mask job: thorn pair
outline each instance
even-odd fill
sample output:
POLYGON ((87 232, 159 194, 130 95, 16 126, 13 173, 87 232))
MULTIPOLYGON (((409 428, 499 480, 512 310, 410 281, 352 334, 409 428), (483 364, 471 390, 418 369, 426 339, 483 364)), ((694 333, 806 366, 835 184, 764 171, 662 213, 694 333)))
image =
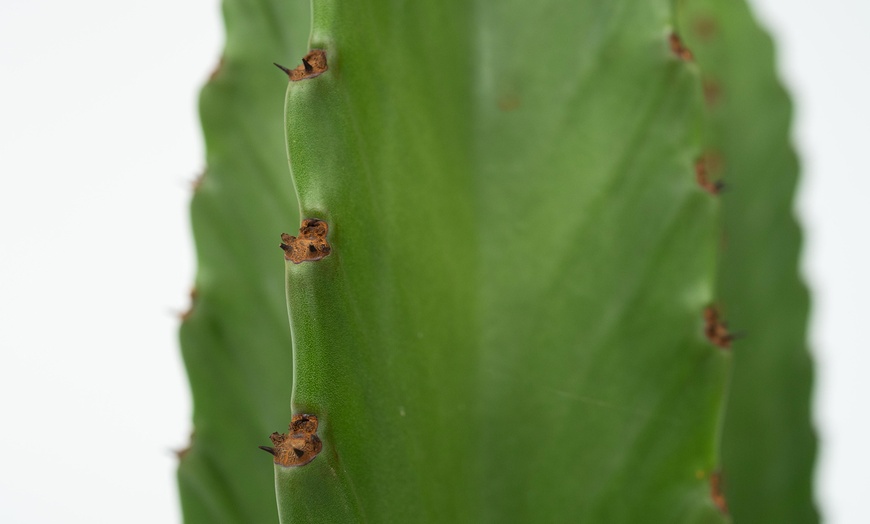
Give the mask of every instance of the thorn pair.
POLYGON ((317 261, 331 254, 331 247, 327 241, 328 225, 325 221, 317 219, 304 219, 299 230, 299 236, 293 236, 282 232, 280 248, 284 251, 284 258, 297 264, 307 261, 317 261))
POLYGON ((324 72, 328 69, 326 55, 325 51, 318 49, 314 49, 302 58, 302 64, 294 69, 290 69, 274 62, 274 65, 286 73, 291 81, 297 81, 316 77, 324 72))
POLYGON ((307 414, 297 414, 292 417, 288 434, 273 433, 270 437, 274 447, 266 446, 257 446, 262 450, 273 455, 275 464, 287 467, 292 466, 302 466, 313 460, 322 449, 322 442, 316 434, 318 423, 316 416, 307 414))
MULTIPOLYGON (((309 74, 313 72, 314 68, 305 58, 302 59, 304 71, 309 74)), ((274 65, 286 73, 286 74, 291 75, 291 70, 279 64, 273 62, 274 65)))

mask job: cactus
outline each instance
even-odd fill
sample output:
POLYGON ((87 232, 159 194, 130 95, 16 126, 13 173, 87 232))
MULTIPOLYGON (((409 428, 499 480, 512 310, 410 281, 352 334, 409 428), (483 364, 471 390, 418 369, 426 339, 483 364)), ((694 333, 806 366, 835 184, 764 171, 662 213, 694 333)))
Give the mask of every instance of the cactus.
POLYGON ((808 421, 809 367, 803 340, 808 299, 795 271, 800 237, 790 212, 797 163, 787 143, 789 104, 773 74, 771 46, 742 3, 716 0, 605 2, 357 2, 317 0, 310 15, 304 2, 225 0, 228 35, 225 57, 201 96, 209 166, 191 204, 200 262, 195 299, 182 327, 182 347, 194 394, 194 435, 178 471, 186 522, 674 522, 797 522, 817 521, 809 490, 814 441, 808 421), (281 276, 279 242, 284 251, 285 279, 281 276), (293 335, 284 315, 284 289, 293 335), (272 453, 273 469, 258 449, 272 453))
POLYGON ((745 3, 710 0, 690 0, 680 14, 681 25, 693 28, 686 37, 697 59, 707 100, 705 148, 714 157, 713 168, 721 170, 728 185, 722 208, 723 245, 720 254, 716 296, 727 309, 729 321, 747 334, 735 348, 729 398, 721 440, 723 467, 727 474, 727 493, 735 523, 810 523, 819 521, 812 502, 811 485, 815 438, 809 422, 811 365, 804 341, 808 310, 808 295, 798 276, 800 233, 791 211, 798 169, 795 155, 788 142, 791 109, 787 96, 774 75, 772 42, 753 22, 745 3))

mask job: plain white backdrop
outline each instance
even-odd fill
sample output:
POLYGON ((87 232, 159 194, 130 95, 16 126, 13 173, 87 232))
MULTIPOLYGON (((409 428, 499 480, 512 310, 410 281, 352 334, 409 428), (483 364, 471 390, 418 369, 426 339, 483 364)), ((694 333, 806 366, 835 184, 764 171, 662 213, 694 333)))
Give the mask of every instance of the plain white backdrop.
MULTIPOLYGON (((218 0, 119 2, 104 0, 5 0, 0 6, 0 331, 0 523, 179 523, 173 450, 186 444, 191 407, 177 342, 178 313, 186 308, 195 265, 187 209, 193 179, 202 170, 204 155, 196 104, 198 90, 220 55, 223 31, 218 0)), ((864 332, 870 294, 868 139, 870 135, 870 30, 870 4, 863 0, 834 0, 823 5, 811 0, 755 0, 756 11, 778 41, 781 74, 797 103, 794 137, 804 168, 797 208, 806 233, 804 271, 813 292, 811 343, 817 366, 814 415, 821 437, 816 493, 827 523, 870 523, 867 473, 870 468, 870 430, 865 403, 870 399, 870 344, 864 332)))

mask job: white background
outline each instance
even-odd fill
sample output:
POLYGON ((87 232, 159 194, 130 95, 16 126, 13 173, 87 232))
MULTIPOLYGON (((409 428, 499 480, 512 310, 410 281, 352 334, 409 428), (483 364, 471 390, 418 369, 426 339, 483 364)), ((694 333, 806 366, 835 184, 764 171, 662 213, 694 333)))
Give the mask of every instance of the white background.
MULTIPOLYGON (((220 55, 223 31, 217 0, 126 2, 99 0, 4 0, 0 7, 0 345, 0 523, 132 523, 179 522, 172 450, 184 446, 189 431, 190 399, 177 345, 177 313, 186 309, 194 265, 187 209, 191 182, 202 169, 204 156, 196 108, 197 92, 220 55)), ((811 340, 817 365, 815 416, 822 438, 817 493, 827 523, 869 523, 870 428, 866 404, 870 396, 870 345, 865 334, 870 290, 868 140, 870 136, 870 4, 864 0, 756 0, 756 10, 778 40, 780 72, 797 100, 795 137, 805 170, 797 207, 806 232, 805 273, 814 294, 811 340)))

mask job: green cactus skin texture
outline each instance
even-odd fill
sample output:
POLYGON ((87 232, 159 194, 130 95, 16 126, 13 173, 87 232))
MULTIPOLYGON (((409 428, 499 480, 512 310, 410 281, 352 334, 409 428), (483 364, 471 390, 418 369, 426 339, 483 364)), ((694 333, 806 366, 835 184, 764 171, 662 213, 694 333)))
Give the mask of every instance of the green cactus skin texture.
MULTIPOLYGON (((713 523, 734 522, 813 522, 817 519, 808 490, 814 445, 806 408, 810 383, 803 341, 807 296, 795 273, 799 236, 790 213, 796 163, 787 143, 788 103, 774 77, 769 46, 741 2, 595 1, 401 2, 330 0, 307 2, 225 0, 228 36, 224 66, 203 91, 202 108, 210 165, 192 205, 200 260, 196 301, 181 331, 194 396, 196 433, 178 471, 186 522, 464 522, 713 523), (286 431, 293 414, 315 415, 317 443, 295 466, 274 465, 256 446, 268 444, 270 433, 286 431), (729 100, 728 112, 711 107, 709 75, 748 75, 737 60, 753 61, 755 87, 775 93, 769 105, 749 95, 729 100), (754 57, 730 40, 700 42, 695 15, 703 9, 725 29, 761 41, 765 51, 754 57), (751 211, 786 228, 778 244, 743 214, 751 211), (770 124, 754 138, 731 135, 749 113, 770 124), (742 352, 770 348, 783 370, 768 369, 742 352), (769 423, 775 433, 758 439, 770 453, 752 448, 750 423, 769 423), (322 49, 329 67, 312 73, 302 57, 322 49), (764 490, 791 498, 768 512, 762 511, 764 490), (759 172, 757 152, 773 147, 776 159, 759 172), (299 227, 327 223, 327 243, 299 227), (744 184, 758 195, 744 196, 743 178, 731 171, 754 167, 744 184), (747 479, 750 460, 760 478, 747 479), (286 255, 282 285, 280 242, 286 255), (792 444, 785 425, 798 428, 792 444), (270 65, 278 61, 293 80, 270 65), (767 334, 765 318, 778 327, 767 334)), ((311 442, 291 430, 276 443, 311 442)))
POLYGON ((744 2, 686 0, 679 12, 682 28, 699 66, 706 96, 705 149, 715 155, 716 177, 724 181, 722 244, 717 282, 717 297, 733 328, 747 334, 734 342, 734 360, 721 446, 725 490, 733 520, 738 524, 791 523, 816 523, 819 519, 812 498, 812 472, 817 440, 810 423, 811 364, 806 346, 808 294, 797 273, 801 238, 792 210, 798 170, 797 158, 788 140, 792 109, 787 96, 775 74, 773 46, 769 36, 758 27, 744 2))
POLYGON ((326 51, 330 69, 318 77, 289 84, 286 106, 289 157, 303 217, 327 221, 333 254, 314 263, 287 263, 287 288, 294 343, 293 411, 318 415, 324 450, 309 466, 277 469, 279 510, 283 522, 361 521, 376 522, 639 522, 723 521, 710 495, 710 477, 717 468, 716 438, 730 356, 704 339, 702 310, 714 300, 718 200, 697 186, 693 163, 700 152, 703 105, 697 68, 671 51, 674 12, 668 2, 511 4, 442 2, 396 9, 379 2, 316 1, 311 48, 326 51))
POLYGON ((296 194, 287 171, 283 133, 283 95, 287 82, 270 62, 296 59, 304 55, 310 30, 310 5, 306 2, 228 0, 222 4, 228 32, 223 56, 199 98, 207 155, 207 169, 197 185, 190 208, 199 261, 194 301, 181 326, 182 351, 191 384, 194 406, 194 434, 189 448, 181 454, 178 476, 184 521, 188 523, 277 523, 272 473, 257 446, 268 443, 268 434, 287 427, 292 376, 291 337, 286 317, 279 235, 289 220, 298 224, 296 194))

